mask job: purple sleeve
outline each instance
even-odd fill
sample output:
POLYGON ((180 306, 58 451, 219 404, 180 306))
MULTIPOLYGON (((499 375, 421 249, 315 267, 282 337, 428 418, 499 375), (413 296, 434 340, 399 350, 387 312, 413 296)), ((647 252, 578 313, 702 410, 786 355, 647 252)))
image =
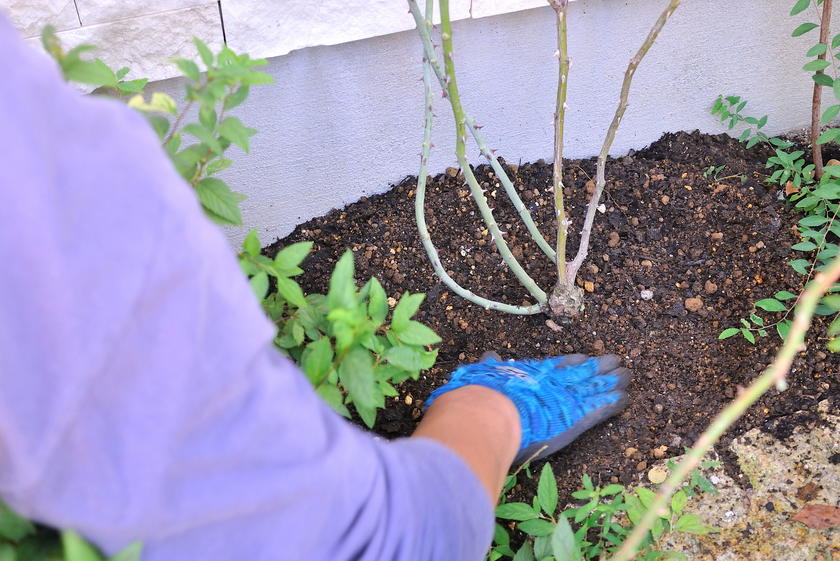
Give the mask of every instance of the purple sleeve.
POLYGON ((481 560, 492 535, 492 511, 487 495, 467 466, 447 448, 427 439, 405 439, 387 444, 345 422, 318 399, 302 374, 272 348, 273 332, 253 296, 222 233, 206 220, 194 196, 173 170, 142 116, 116 102, 82 96, 62 84, 52 63, 25 46, 0 15, 0 50, 6 63, 0 91, 0 367, 0 495, 23 514, 52 525, 75 529, 111 553, 137 539, 145 542, 145 561, 224 560, 481 560))

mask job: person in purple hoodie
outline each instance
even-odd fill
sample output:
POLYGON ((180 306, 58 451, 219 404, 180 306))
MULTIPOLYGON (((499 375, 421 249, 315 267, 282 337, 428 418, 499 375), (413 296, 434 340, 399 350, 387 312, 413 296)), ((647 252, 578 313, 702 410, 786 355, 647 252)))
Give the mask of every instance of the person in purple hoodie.
POLYGON ((0 16, 0 187, 0 496, 23 515, 52 526, 74 529, 111 554, 137 539, 144 542, 143 559, 150 561, 278 560, 479 561, 486 552, 493 532, 493 506, 512 462, 547 456, 623 407, 629 374, 614 357, 587 358, 582 355, 506 363, 495 358, 459 368, 430 398, 427 413, 412 437, 386 442, 349 424, 318 399, 304 375, 272 347, 274 330, 257 303, 222 232, 206 219, 195 197, 177 175, 142 116, 118 102, 82 95, 63 84, 56 66, 22 42, 8 21, 0 16))

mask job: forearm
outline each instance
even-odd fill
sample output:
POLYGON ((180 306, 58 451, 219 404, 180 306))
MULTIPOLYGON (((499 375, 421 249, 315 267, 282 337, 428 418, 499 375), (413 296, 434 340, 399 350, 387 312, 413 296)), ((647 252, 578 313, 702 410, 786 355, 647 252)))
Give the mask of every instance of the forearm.
POLYGON ((499 392, 480 386, 467 386, 444 394, 433 403, 413 436, 433 439, 455 452, 473 471, 487 492, 491 501, 495 503, 520 444, 520 427, 519 414, 513 402, 499 392))

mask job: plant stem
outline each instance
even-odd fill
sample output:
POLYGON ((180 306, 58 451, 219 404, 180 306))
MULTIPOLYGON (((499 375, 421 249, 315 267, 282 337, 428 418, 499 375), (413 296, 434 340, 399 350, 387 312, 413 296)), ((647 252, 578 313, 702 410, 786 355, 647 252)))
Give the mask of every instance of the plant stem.
MULTIPOLYGON (((812 156, 815 168, 814 171, 814 177, 818 180, 823 176, 823 163, 821 145, 817 142, 819 137, 820 127, 820 118, 822 85, 815 81, 813 87, 812 104, 811 127, 812 156)), ((820 35, 819 42, 825 45, 828 51, 827 46, 831 15, 831 8, 832 0, 823 0, 823 9, 820 22, 820 35)), ((817 57, 818 60, 826 60, 826 53, 824 52, 817 57)), ((815 75, 825 74, 822 70, 818 70, 815 75)))
POLYGON ((564 126, 567 92, 567 86, 570 64, 568 53, 567 32, 567 14, 568 0, 549 0, 549 3, 555 11, 557 27, 557 55, 559 59, 559 71, 554 122, 555 133, 554 144, 553 181, 555 211, 557 226, 556 266, 558 275, 557 282, 573 282, 575 279, 567 279, 566 272, 566 245, 569 221, 566 216, 564 201, 563 166, 564 126))
POLYGON ((658 517, 662 508, 666 506, 672 494, 697 466, 701 459, 727 429, 753 404, 768 390, 775 384, 778 389, 782 390, 786 388, 786 376, 797 353, 804 349, 804 336, 809 328, 818 301, 840 276, 840 255, 833 259, 828 269, 816 274, 813 282, 807 287, 795 312, 793 324, 786 340, 773 363, 738 397, 716 416, 712 423, 698 439, 694 446, 661 487, 656 498, 647 510, 644 516, 610 561, 630 561, 634 556, 640 544, 658 517))
MULTIPOLYGON (((519 196, 513 184, 492 150, 488 149, 486 142, 475 120, 464 112, 466 125, 476 142, 482 155, 488 159, 494 172, 499 179, 505 191, 530 234, 540 248, 550 259, 555 260, 555 252, 539 231, 530 213, 519 196)), ((442 88, 447 89, 447 80, 445 70, 440 66, 431 38, 431 25, 426 26, 416 0, 408 0, 408 4, 415 21, 424 49, 425 55, 442 88)))
MULTIPOLYGON (((428 160, 431 149, 431 136, 433 117, 432 69, 428 58, 424 57, 424 73, 423 77, 425 97, 425 115, 424 138, 422 146, 420 170, 418 176, 415 203, 415 216, 421 240, 430 261, 438 277, 455 293, 465 299, 487 309, 513 314, 528 315, 539 313, 541 309, 540 305, 526 306, 515 306, 482 298, 462 287, 447 274, 440 260, 438 252, 431 240, 425 218, 424 206, 426 185, 428 176, 428 160)), ((426 12, 422 25, 432 27, 433 0, 426 0, 426 12)))
POLYGON ((475 201, 502 258, 526 290, 541 304, 547 303, 547 295, 524 270, 510 250, 494 218, 491 210, 466 158, 466 117, 462 108, 455 74, 452 39, 452 31, 449 13, 448 0, 440 0, 441 20, 441 33, 443 48, 446 77, 446 90, 453 113, 456 129, 456 157, 475 201))
POLYGON ((184 108, 176 118, 169 133, 162 142, 161 144, 164 148, 166 145, 172 138, 177 131, 178 126, 179 126, 187 112, 189 111, 193 104, 195 100, 190 100, 184 108))
POLYGON ((606 160, 617 130, 628 104, 628 96, 634 74, 639 64, 653 44, 667 21, 679 5, 680 0, 670 0, 668 5, 658 18, 639 50, 631 59, 626 70, 619 100, 619 104, 609 128, 597 162, 596 189, 588 205, 577 254, 569 266, 567 274, 570 279, 574 279, 588 253, 590 235, 596 212, 605 184, 605 168, 606 160))

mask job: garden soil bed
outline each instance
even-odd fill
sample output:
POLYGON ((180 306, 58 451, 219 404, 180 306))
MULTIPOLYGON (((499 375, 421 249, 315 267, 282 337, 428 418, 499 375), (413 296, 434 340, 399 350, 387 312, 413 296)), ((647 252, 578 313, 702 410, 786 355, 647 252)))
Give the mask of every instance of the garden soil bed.
MULTIPOLYGON (((390 438, 409 435, 420 418, 423 400, 460 364, 477 360, 484 351, 496 350, 505 358, 544 357, 577 352, 618 354, 634 373, 628 408, 617 418, 596 428, 552 458, 562 500, 578 487, 582 473, 589 473, 596 482, 636 483, 656 457, 679 455, 695 441, 712 417, 770 362, 780 343, 774 329, 753 346, 741 337, 720 341, 719 333, 753 311, 753 303, 780 290, 798 291, 804 279, 788 267, 797 216, 778 196, 779 187, 764 183, 766 152, 751 150, 725 135, 712 136, 696 133, 669 133, 645 149, 608 162, 604 212, 597 215, 590 252, 579 279, 586 289, 585 314, 555 332, 546 326, 546 316, 514 316, 487 311, 454 295, 435 275, 418 238, 413 212, 416 178, 409 177, 384 194, 368 198, 298 226, 291 235, 266 249, 270 256, 285 244, 310 239, 315 245, 300 280, 306 291, 325 291, 334 262, 349 247, 355 254, 359 282, 375 275, 393 297, 405 291, 428 293, 418 317, 443 337, 437 366, 400 388, 401 395, 379 414, 375 432, 390 438), (711 165, 727 167, 715 179, 702 174, 711 165), (641 290, 653 291, 653 299, 642 300, 641 290)), ((430 232, 447 270, 463 286, 482 296, 515 304, 528 302, 527 295, 502 263, 458 171, 452 168, 429 182, 426 204, 430 232)), ((825 398, 838 405, 840 356, 825 352, 825 322, 817 319, 807 352, 798 356, 789 378, 790 389, 782 393, 773 391, 755 405, 724 439, 724 443, 755 426, 784 438, 797 426, 812 423, 817 403, 825 398)), ((551 287, 554 267, 530 240, 488 165, 476 169, 509 245, 527 271, 546 291, 551 287)), ((552 244, 551 165, 541 162, 506 166, 522 198, 552 244)), ((565 163, 566 202, 573 221, 570 248, 574 248, 595 166, 594 158, 565 163)), ((731 458, 724 457, 725 464, 735 480, 744 482, 731 458)), ((534 482, 525 481, 521 496, 533 495, 534 482)), ((769 323, 781 314, 760 312, 769 323)))

